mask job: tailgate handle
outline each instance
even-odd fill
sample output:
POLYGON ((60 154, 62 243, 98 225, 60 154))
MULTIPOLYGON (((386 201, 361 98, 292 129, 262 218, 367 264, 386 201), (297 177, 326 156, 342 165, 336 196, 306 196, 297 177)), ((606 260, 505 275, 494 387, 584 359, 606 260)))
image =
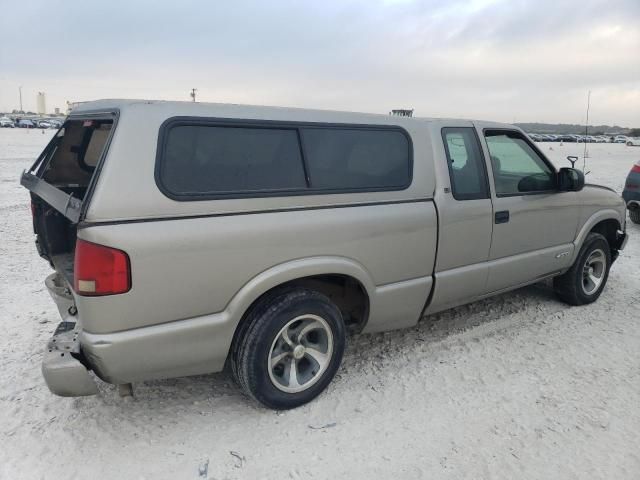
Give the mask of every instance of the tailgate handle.
POLYGON ((508 209, 503 211, 499 211, 495 213, 495 224, 508 223, 509 221, 509 213, 508 209))

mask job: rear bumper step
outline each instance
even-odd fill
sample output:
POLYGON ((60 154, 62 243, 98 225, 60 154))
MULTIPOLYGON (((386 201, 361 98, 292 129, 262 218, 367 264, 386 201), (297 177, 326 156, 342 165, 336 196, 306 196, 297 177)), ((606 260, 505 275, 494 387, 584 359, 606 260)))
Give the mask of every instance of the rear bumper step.
POLYGON ((78 339, 79 329, 75 322, 63 321, 58 326, 54 334, 49 341, 44 356, 42 366, 42 372, 48 387, 52 393, 62 396, 84 396, 98 394, 96 383, 83 363, 78 339))

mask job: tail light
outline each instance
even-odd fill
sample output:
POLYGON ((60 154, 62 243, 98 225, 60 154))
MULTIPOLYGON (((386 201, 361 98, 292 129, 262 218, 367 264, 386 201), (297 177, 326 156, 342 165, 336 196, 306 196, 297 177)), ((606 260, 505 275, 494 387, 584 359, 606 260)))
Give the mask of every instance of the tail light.
POLYGON ((640 160, 633 165, 631 172, 638 173, 640 173, 640 160))
POLYGON ((80 295, 87 296, 97 296, 119 294, 129 291, 131 287, 130 262, 128 256, 124 251, 77 239, 76 244, 74 264, 74 291, 80 295))

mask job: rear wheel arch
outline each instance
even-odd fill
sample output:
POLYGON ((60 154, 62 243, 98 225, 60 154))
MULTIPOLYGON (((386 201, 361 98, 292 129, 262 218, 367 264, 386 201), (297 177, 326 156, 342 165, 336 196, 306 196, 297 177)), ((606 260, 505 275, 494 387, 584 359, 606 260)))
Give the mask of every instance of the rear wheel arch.
POLYGON ((370 306, 375 287, 367 271, 356 262, 340 257, 332 258, 316 257, 314 258, 297 260, 276 266, 261 273, 245 284, 229 303, 226 309, 235 324, 229 351, 229 356, 246 330, 246 320, 251 312, 269 298, 287 289, 302 288, 319 292, 333 301, 342 313, 347 329, 358 332, 364 328, 370 316, 370 306))
POLYGON ((356 278, 350 275, 330 273, 299 277, 281 283, 260 294, 245 310, 236 329, 234 337, 238 335, 244 321, 252 310, 267 299, 277 295, 284 291, 300 288, 315 291, 324 295, 328 298, 337 306, 341 313, 348 329, 358 332, 363 329, 368 319, 370 300, 368 292, 362 283, 356 278))

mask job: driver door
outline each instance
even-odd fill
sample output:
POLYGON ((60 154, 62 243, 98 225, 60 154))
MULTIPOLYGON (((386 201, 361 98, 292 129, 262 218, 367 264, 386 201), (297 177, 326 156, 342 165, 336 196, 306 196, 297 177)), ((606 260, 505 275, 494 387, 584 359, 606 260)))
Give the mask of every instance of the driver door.
POLYGON ((486 128, 482 130, 488 163, 494 185, 492 202, 493 206, 493 231, 489 256, 488 291, 493 292, 530 282, 566 268, 571 258, 578 221, 580 206, 575 192, 560 192, 557 188, 557 172, 552 165, 522 132, 515 130, 486 128))

